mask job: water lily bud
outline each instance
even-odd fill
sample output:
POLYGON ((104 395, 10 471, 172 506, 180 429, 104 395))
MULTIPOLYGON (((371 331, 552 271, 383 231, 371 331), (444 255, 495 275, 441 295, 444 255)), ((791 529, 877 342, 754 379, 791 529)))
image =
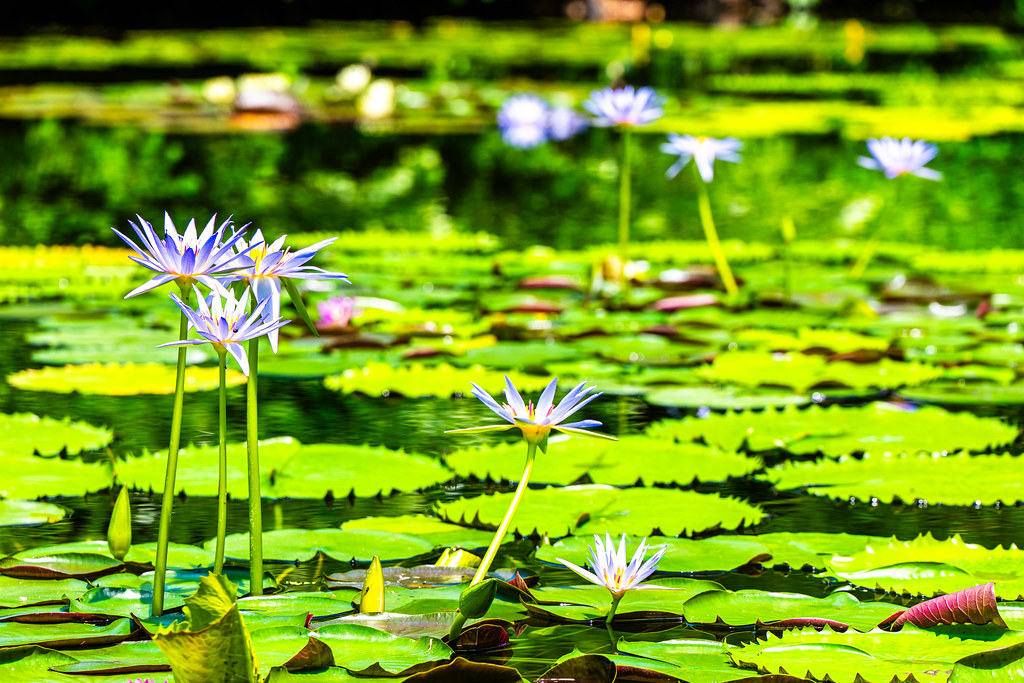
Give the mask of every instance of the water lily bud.
POLYGON ((461 548, 446 548, 434 566, 450 568, 474 568, 480 565, 481 558, 461 548))
POLYGON ((360 599, 360 613, 380 613, 385 612, 384 581, 382 569, 379 557, 375 555, 367 571, 360 599))
POLYGON ((476 619, 485 616, 496 595, 498 582, 494 579, 486 579, 468 587, 461 594, 459 600, 459 610, 461 614, 470 619, 476 619))
POLYGON ((115 503, 114 508, 108 528, 107 535, 108 546, 111 553, 117 560, 123 561, 131 547, 132 536, 130 503, 127 486, 122 486, 115 503))
POLYGON ((784 241, 787 245, 791 244, 795 241, 797 236, 795 224, 791 216, 785 216, 782 220, 781 229, 781 233, 784 241))

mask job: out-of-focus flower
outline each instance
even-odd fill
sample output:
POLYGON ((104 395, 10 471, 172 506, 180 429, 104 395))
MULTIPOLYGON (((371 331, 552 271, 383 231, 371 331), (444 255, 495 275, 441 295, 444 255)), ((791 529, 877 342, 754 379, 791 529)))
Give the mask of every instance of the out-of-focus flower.
POLYGON ((942 173, 924 166, 937 156, 938 149, 936 145, 920 140, 915 141, 908 137, 899 140, 886 136, 879 139, 868 139, 867 144, 871 157, 858 157, 857 163, 863 167, 873 170, 880 170, 890 179, 909 174, 932 180, 942 180, 942 173))
POLYGON ((379 79, 372 82, 357 103, 357 108, 361 116, 370 119, 380 119, 388 117, 394 112, 395 104, 395 85, 390 79, 379 79))
POLYGON ((341 69, 337 74, 335 79, 338 87, 342 92, 350 96, 354 96, 364 91, 371 81, 372 75, 370 69, 363 64, 351 64, 341 69))
POLYGON ((591 548, 590 564, 594 573, 560 558, 556 559, 581 577, 597 585, 606 587, 614 597, 620 598, 626 591, 636 588, 657 570, 657 565, 668 549, 665 545, 644 563, 644 559, 649 547, 645 537, 635 552, 631 561, 627 564, 626 557, 626 534, 622 536, 617 551, 609 534, 606 534, 606 539, 603 543, 599 535, 594 535, 595 543, 591 548))
POLYGON ((201 90, 203 98, 209 102, 220 105, 230 105, 235 99, 237 92, 234 81, 231 77, 225 76, 211 78, 204 82, 201 90))
MULTIPOLYGON (((248 246, 244 240, 239 240, 239 249, 247 250, 251 266, 238 270, 227 277, 227 281, 248 280, 258 301, 269 300, 270 304, 264 311, 265 323, 280 318, 281 302, 281 278, 298 279, 335 279, 349 281, 345 274, 328 272, 321 268, 305 264, 321 249, 338 239, 330 238, 294 252, 284 245, 285 235, 269 244, 264 239, 262 232, 258 228, 248 246)), ((275 328, 267 335, 275 354, 278 347, 278 334, 275 328)))
POLYGON ((247 250, 244 245, 236 252, 233 248, 242 238, 242 230, 234 232, 224 240, 224 234, 227 228, 232 225, 230 218, 222 223, 219 227, 215 227, 216 216, 212 217, 201 233, 197 233, 195 220, 191 219, 183 235, 178 233, 169 215, 165 213, 164 240, 158 238, 151 224, 138 216, 139 225, 129 221, 141 244, 141 248, 117 229, 111 228, 138 256, 128 256, 133 261, 160 274, 128 293, 125 298, 140 294, 170 282, 177 282, 179 286, 186 287, 198 282, 215 291, 223 292, 223 286, 213 276, 232 271, 251 263, 246 254, 247 250))
POLYGON ((509 423, 449 430, 445 433, 477 433, 493 431, 503 431, 516 427, 521 430, 525 439, 531 444, 543 446, 552 429, 570 434, 616 440, 609 435, 588 431, 592 427, 601 426, 601 422, 594 420, 584 420, 565 424, 561 423, 602 393, 589 394, 597 387, 586 387, 586 382, 581 382, 567 394, 557 406, 552 403, 557 387, 557 378, 553 379, 542 393, 536 406, 531 402, 527 404, 506 375, 505 404, 499 405, 489 393, 474 383, 471 393, 500 417, 509 423))
POLYGON ((679 157, 666 172, 666 177, 673 178, 693 159, 701 178, 706 182, 711 182, 713 178, 713 164, 716 159, 736 163, 741 162, 741 157, 737 152, 743 148, 743 143, 734 138, 719 139, 708 137, 697 137, 686 135, 668 134, 668 142, 662 143, 660 148, 662 152, 675 155, 679 157))
POLYGON ((188 319, 191 326, 203 339, 188 339, 161 344, 159 347, 195 345, 209 343, 230 353, 235 358, 244 374, 248 375, 249 366, 243 342, 278 330, 289 322, 278 317, 268 320, 264 318, 264 312, 271 303, 269 298, 260 299, 250 314, 246 314, 251 289, 247 288, 237 300, 229 289, 224 297, 214 292, 205 299, 196 288, 197 308, 193 309, 186 304, 173 292, 170 296, 188 319))
POLYGON ((649 124, 665 115, 662 107, 666 99, 650 87, 642 87, 638 90, 629 85, 620 89, 606 88, 592 92, 589 99, 583 103, 583 107, 596 117, 594 125, 605 127, 612 126, 641 126, 649 124))
POLYGON ((570 107, 561 106, 552 108, 549 112, 547 120, 547 128, 548 136, 553 140, 559 141, 568 139, 576 135, 586 128, 588 124, 587 119, 570 107))
POLYGON ((343 328, 347 327, 355 313, 355 297, 335 297, 317 303, 319 318, 316 325, 319 328, 343 328))
POLYGON ((538 96, 531 94, 517 94, 506 99, 497 113, 497 121, 504 142, 511 146, 523 149, 535 147, 545 142, 548 135, 548 105, 538 96))

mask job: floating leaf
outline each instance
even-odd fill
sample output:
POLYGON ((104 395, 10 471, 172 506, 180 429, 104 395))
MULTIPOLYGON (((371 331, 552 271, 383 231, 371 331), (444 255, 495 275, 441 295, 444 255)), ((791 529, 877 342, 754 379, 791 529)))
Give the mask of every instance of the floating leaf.
MULTIPOLYGON (((409 534, 431 542, 436 547, 457 547, 474 548, 487 547, 493 538, 493 533, 445 522, 438 518, 425 515, 416 514, 393 517, 369 517, 344 522, 342 528, 346 530, 362 529, 409 534)), ((513 537, 510 533, 502 542, 512 541, 513 537)))
POLYGON ((109 487, 112 482, 109 465, 103 462, 87 463, 55 459, 34 457, 12 458, 1 457, 4 475, 0 485, 0 497, 19 498, 32 498, 57 495, 68 496, 82 495, 109 487))
MULTIPOLYGON (((490 392, 498 392, 504 388, 504 373, 487 370, 481 366, 458 368, 445 364, 430 366, 415 364, 396 368, 386 364, 371 362, 359 370, 348 370, 341 374, 327 377, 323 383, 330 389, 347 393, 358 392, 374 397, 396 394, 409 397, 469 395, 472 381, 490 392)), ((520 391, 540 391, 548 382, 543 378, 511 372, 507 375, 520 391)))
POLYGON ((437 662, 449 659, 453 653, 451 649, 438 639, 425 637, 414 640, 391 635, 370 627, 353 624, 335 624, 321 627, 311 634, 331 647, 336 664, 352 672, 367 675, 407 675, 430 668, 437 662))
POLYGON ((679 421, 664 421, 649 427, 648 434, 659 438, 702 439, 710 445, 736 451, 745 440, 750 450, 759 451, 781 448, 795 454, 807 454, 821 451, 830 456, 858 452, 880 453, 889 452, 950 452, 961 449, 974 451, 1012 442, 1017 436, 1017 429, 996 419, 978 417, 968 413, 951 413, 930 405, 910 412, 901 406, 887 403, 873 403, 862 407, 811 407, 804 410, 785 408, 780 411, 767 410, 760 413, 733 413, 679 421))
MULTIPOLYGON (((667 535, 676 535, 688 531, 692 533, 712 528, 735 528, 744 524, 755 524, 764 516, 760 509, 736 499, 672 489, 635 488, 622 490, 603 486, 576 486, 528 491, 525 496, 527 503, 518 510, 513 525, 523 536, 535 532, 555 537, 601 533, 648 535, 657 528, 667 535)), ((442 504, 438 512, 450 521, 496 528, 503 517, 513 494, 505 493, 458 500, 442 504)))
POLYGON ((627 664, 640 667, 651 666, 653 662, 662 662, 678 668, 666 671, 693 683, 719 683, 723 681, 731 681, 749 677, 753 672, 740 669, 732 665, 729 653, 733 648, 729 644, 713 640, 691 639, 675 639, 658 642, 634 641, 620 639, 617 646, 619 652, 638 656, 629 658, 611 657, 619 665, 627 664))
MULTIPOLYGON (((646 484, 665 483, 690 483, 694 481, 723 481, 731 477, 738 477, 761 467, 760 461, 737 454, 727 453, 698 444, 682 443, 642 436, 626 436, 613 443, 582 438, 550 441, 553 457, 537 459, 530 481, 538 483, 569 484, 587 475, 593 483, 616 485, 631 485, 641 481, 646 484)), ((457 451, 446 458, 449 465, 460 475, 499 480, 517 481, 522 474, 523 459, 522 444, 514 443, 479 449, 457 451)))
POLYGON ((51 523, 59 521, 69 514, 67 509, 50 503, 22 500, 14 500, 0 499, 0 527, 5 526, 34 525, 51 523))
MULTIPOLYGON (((306 530, 302 529, 281 529, 263 533, 263 550, 265 559, 288 562, 302 561, 314 558, 318 551, 342 561, 355 560, 368 563, 376 554, 386 561, 411 558, 431 552, 434 547, 432 543, 415 536, 362 529, 345 530, 333 529, 306 530)), ((248 558, 249 544, 247 533, 231 534, 226 537, 225 556, 243 561, 248 558)), ((204 544, 207 549, 212 549, 217 539, 212 539, 204 544)))
POLYGON ((54 648, 69 648, 96 647, 120 642, 129 638, 134 629, 130 619, 118 619, 108 624, 70 623, 56 624, 31 624, 12 622, 4 623, 0 631, 0 649, 28 645, 39 645, 54 648))
POLYGON ((1024 499, 1024 483, 1005 475, 1006 467, 1015 467, 1019 458, 1007 454, 975 456, 964 455, 942 456, 938 454, 892 454, 866 455, 861 459, 845 456, 835 460, 826 460, 810 463, 786 463, 767 471, 764 476, 780 489, 806 488, 813 493, 838 498, 868 500, 874 498, 884 501, 899 499, 908 502, 919 500, 955 505, 990 504, 1000 501, 1009 503, 1024 499), (964 481, 971 481, 971 486, 965 488, 964 481))
POLYGON ((0 574, 25 579, 77 578, 90 579, 124 570, 121 562, 111 557, 97 554, 75 553, 50 555, 37 555, 30 559, 24 559, 14 556, 0 559, 0 574))
MULTIPOLYGON (((154 363, 92 363, 88 364, 44 368, 39 370, 27 369, 8 376, 8 383, 21 390, 94 395, 127 396, 143 394, 172 394, 175 389, 176 374, 173 366, 154 363)), ((190 392, 215 390, 219 385, 218 368, 191 367, 186 370, 185 391, 190 392)), ((245 383, 245 376, 240 372, 228 369, 227 378, 228 386, 237 386, 245 383)))
POLYGON ((36 605, 62 603, 66 601, 64 596, 75 598, 89 590, 89 586, 86 582, 74 579, 54 581, 16 579, 10 577, 0 576, 0 609, 15 608, 36 605))
POLYGON ((1015 405, 1024 403, 1024 385, 1017 384, 1006 386, 989 384, 952 381, 940 381, 926 384, 922 386, 900 390, 900 396, 912 401, 945 405, 985 405, 1006 404, 1015 405))
POLYGON ((809 396, 789 393, 774 393, 768 391, 730 386, 711 386, 706 386, 657 388, 645 394, 644 399, 652 405, 670 407, 689 408, 706 407, 716 410, 743 410, 774 407, 807 405, 811 400, 809 396))
POLYGON ((315 444, 303 446, 276 470, 271 491, 279 497, 324 497, 329 491, 336 497, 343 497, 351 493, 358 496, 387 495, 394 491, 422 489, 449 480, 453 474, 437 459, 378 447, 337 444, 315 444))
POLYGON ((6 683, 49 683, 57 680, 58 675, 63 680, 69 680, 60 674, 50 674, 55 678, 49 678, 46 673, 50 668, 75 663, 76 659, 69 655, 52 649, 36 646, 25 646, 21 647, 0 648, 0 671, 6 683))
MULTIPOLYGON (((715 582, 686 578, 676 578, 669 581, 661 580, 658 584, 627 591, 616 610, 615 619, 625 621, 633 619, 660 619, 677 620, 683 615, 683 604, 691 597, 710 590, 722 590, 721 586, 715 582)), ((533 591, 538 603, 524 605, 532 614, 564 622, 580 622, 603 621, 606 617, 611 605, 610 593, 602 586, 565 586, 541 588, 533 591)))
POLYGON ((1006 628, 1006 624, 1001 617, 997 608, 994 584, 989 583, 937 597, 918 604, 894 616, 889 625, 894 632, 907 623, 923 628, 939 625, 966 624, 982 625, 991 623, 1006 628))
POLYGON ((66 418, 61 420, 25 413, 15 414, 0 414, 0 456, 6 464, 8 457, 25 457, 33 455, 52 456, 65 452, 70 455, 75 455, 83 451, 99 449, 111 442, 114 436, 110 430, 89 425, 83 422, 74 422, 66 418))
POLYGON ((761 624, 769 625, 783 620, 820 619, 843 623, 859 630, 868 631, 898 611, 898 607, 888 603, 876 602, 862 602, 849 593, 837 592, 822 598, 815 598, 807 595, 753 590, 733 591, 710 591, 691 598, 684 604, 683 611, 689 623, 714 624, 720 620, 730 626, 761 624))
POLYGON ((1024 676, 1024 643, 1021 643, 965 656, 956 662, 947 683, 1000 683, 1019 680, 1024 676))

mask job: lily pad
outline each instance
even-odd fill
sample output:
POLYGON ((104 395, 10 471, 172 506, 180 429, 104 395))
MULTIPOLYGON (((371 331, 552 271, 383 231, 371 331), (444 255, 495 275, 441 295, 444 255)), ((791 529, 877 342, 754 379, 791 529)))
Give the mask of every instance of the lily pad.
MULTIPOLYGON (((614 485, 631 485, 641 481, 646 484, 703 481, 723 481, 731 477, 738 477, 760 468, 759 460, 693 443, 681 443, 644 436, 628 436, 612 442, 581 438, 552 439, 548 456, 538 458, 531 476, 531 483, 569 484, 586 475, 594 483, 614 485)), ((522 474, 523 462, 522 444, 517 443, 454 452, 445 459, 460 476, 517 481, 522 474)))
POLYGON ((1024 633, 1004 631, 998 634, 987 633, 972 637, 959 633, 955 636, 921 630, 914 627, 907 627, 896 633, 881 631, 835 633, 827 629, 819 633, 812 630, 791 631, 778 638, 770 635, 766 643, 751 643, 732 651, 733 660, 744 666, 755 667, 762 673, 785 673, 822 680, 827 676, 837 683, 853 683, 857 680, 881 681, 902 680, 910 674, 920 683, 945 683, 955 662, 964 656, 1022 642, 1024 633))
MULTIPOLYGON (((720 590, 721 586, 714 582, 696 579, 679 578, 672 580, 672 586, 652 585, 627 591, 616 611, 615 620, 644 619, 654 618, 656 614, 668 619, 682 619, 684 602, 694 596, 707 591, 720 590)), ((560 621, 584 622, 603 621, 607 616, 611 603, 608 590, 602 586, 564 586, 538 589, 533 592, 539 604, 525 604, 531 614, 550 618, 560 621)))
POLYGON ((110 430, 67 419, 58 420, 27 413, 15 414, 0 414, 0 459, 37 454, 43 456, 53 456, 62 453, 74 455, 84 451, 99 449, 110 443, 114 436, 110 430))
POLYGON ((733 413, 679 421, 664 421, 651 426, 647 433, 652 436, 688 440, 702 439, 710 445, 729 450, 736 450, 745 442, 750 451, 761 451, 780 448, 795 454, 823 453, 836 456, 856 452, 876 453, 893 452, 951 452, 957 450, 979 451, 1012 442, 1017 436, 1017 429, 996 419, 978 417, 969 413, 951 413, 931 405, 912 411, 900 405, 879 402, 860 407, 829 407, 812 406, 804 410, 785 408, 779 411, 768 410, 761 413, 733 413))
MULTIPOLYGON (((729 529, 757 523, 764 515, 759 508, 736 499, 672 489, 644 488, 620 489, 596 485, 532 490, 525 494, 526 504, 520 507, 514 520, 514 527, 521 534, 539 533, 555 537, 601 533, 648 535, 656 528, 668 535, 677 535, 687 531, 693 533, 719 527, 729 529)), ((439 513, 450 521, 495 529, 508 508, 513 493, 505 493, 458 500, 440 505, 439 513)))
MULTIPOLYGON (((80 553, 97 554, 111 557, 107 541, 103 540, 83 541, 39 547, 17 553, 14 557, 25 560, 41 557, 71 553, 80 553)), ((168 568, 195 568, 213 566, 213 554, 196 546, 173 543, 168 544, 168 568)), ((133 544, 125 558, 126 562, 141 564, 155 564, 157 543, 133 544)))
POLYGON ((59 521, 68 515, 69 511, 65 508, 49 503, 21 500, 12 500, 0 499, 0 526, 34 525, 51 523, 59 521))
POLYGON ((748 678, 753 672, 733 666, 728 653, 734 648, 726 643, 713 640, 687 639, 675 639, 658 642, 634 641, 620 639, 617 648, 620 652, 635 656, 626 661, 617 657, 611 657, 618 664, 628 664, 641 667, 648 666, 651 660, 672 665, 678 668, 664 672, 671 675, 675 675, 691 683, 718 683, 748 678))
POLYGON ((858 630, 869 631, 902 608, 885 602, 862 602, 849 593, 837 592, 822 598, 816 598, 801 594, 753 590, 733 591, 710 591, 696 596, 688 600, 682 608, 689 623, 713 624, 719 622, 732 626, 762 624, 793 619, 822 619, 846 624, 858 630))
POLYGON ((10 577, 0 576, 0 609, 14 608, 46 604, 65 603, 67 597, 75 598, 86 592, 90 588, 88 583, 75 579, 68 579, 55 581, 15 579, 10 577))
MULTIPOLYGON (((433 550, 435 544, 415 536, 364 529, 343 530, 335 529, 306 530, 302 529, 284 529, 264 532, 263 547, 264 557, 269 560, 288 562, 310 560, 319 552, 338 560, 368 562, 376 555, 383 561, 405 559, 427 554, 433 550)), ((243 561, 248 558, 249 550, 248 533, 229 534, 226 539, 225 556, 243 561)), ((205 543, 207 550, 214 547, 216 538, 205 543)))
POLYGON ((110 487, 112 480, 109 465, 103 462, 91 463, 34 457, 24 458, 1 458, 4 472, 3 480, 0 484, 0 497, 28 499, 47 496, 73 496, 80 495, 110 487))
POLYGON ((130 619, 119 619, 107 624, 102 625, 83 623, 44 624, 5 623, 0 631, 0 649, 28 645, 38 645, 55 648, 93 647, 120 642, 128 638, 134 629, 130 619))
MULTIPOLYGON (((685 572, 729 571, 749 564, 768 563, 772 557, 768 546, 759 542, 756 537, 716 536, 707 539, 695 540, 670 537, 657 537, 649 539, 652 554, 660 547, 667 547, 667 552, 658 565, 659 572, 685 572)), ((536 552, 536 559, 558 565, 558 558, 583 566, 589 563, 590 548, 593 544, 593 538, 582 536, 573 536, 549 545, 541 545, 536 552)), ((627 547, 636 548, 642 537, 631 537, 627 547)))
POLYGON ((939 381, 912 388, 902 389, 899 393, 901 397, 918 402, 945 405, 967 405, 1024 404, 1024 385, 1016 384, 1006 386, 997 384, 956 381, 939 381))
MULTIPOLYGON (((370 517, 344 522, 341 529, 348 530, 364 529, 413 535, 434 544, 435 548, 442 547, 453 547, 478 548, 488 546, 493 538, 493 533, 445 522, 438 518, 425 515, 414 514, 394 517, 370 517)), ((510 541, 513 537, 510 533, 502 542, 510 541)))
POLYGON ((874 363, 865 364, 840 361, 829 363, 823 357, 797 354, 732 351, 718 355, 710 367, 698 371, 701 377, 711 382, 749 386, 784 386, 802 392, 820 385, 837 384, 853 389, 890 388, 920 384, 936 379, 942 375, 942 370, 926 364, 891 361, 885 357, 874 363))
POLYGON ((271 490, 279 497, 305 497, 320 498, 331 492, 336 498, 348 495, 366 496, 421 489, 449 480, 453 474, 437 459, 378 447, 335 444, 315 444, 303 446, 276 470, 271 490))
POLYGON ((367 626, 337 624, 322 627, 311 634, 331 647, 336 664, 352 672, 367 675, 406 675, 429 668, 436 663, 449 659, 454 652, 439 639, 424 637, 414 640, 391 635, 367 626))
POLYGON ((1015 467, 1019 458, 1008 455, 988 455, 890 454, 867 455, 860 459, 844 456, 836 460, 824 460, 812 463, 786 463, 767 471, 764 476, 780 489, 805 488, 813 493, 838 498, 867 500, 874 498, 887 502, 897 499, 907 502, 918 500, 956 505, 991 504, 1000 501, 1008 503, 1024 500, 1024 483, 1006 476, 1006 467, 1015 467), (971 482, 969 487, 964 486, 964 482, 971 482))
POLYGON ((359 392, 371 397, 388 396, 394 394, 410 397, 469 395, 472 381, 490 392, 498 392, 504 388, 504 378, 506 373, 520 391, 540 391, 549 382, 543 378, 511 372, 505 373, 488 370, 478 365, 467 368, 458 368, 444 363, 433 366, 414 364, 398 367, 380 363, 368 363, 365 367, 346 371, 340 374, 327 377, 323 382, 327 388, 346 393, 359 392))
MULTIPOLYGON (((143 394, 171 394, 175 392, 175 367, 156 363, 91 363, 87 364, 44 368, 39 370, 27 369, 8 376, 8 383, 21 390, 94 395, 127 396, 143 394)), ((186 370, 185 391, 190 392, 215 390, 219 385, 218 368, 191 367, 186 370)), ((245 383, 246 377, 240 372, 229 369, 227 375, 228 386, 237 386, 245 383)))
POLYGON ((755 389, 743 388, 732 386, 716 386, 710 385, 687 387, 659 387, 645 394, 644 398, 650 404, 659 406, 685 408, 707 407, 716 410, 743 410, 793 405, 798 406, 807 405, 811 400, 809 396, 792 393, 778 393, 755 389))

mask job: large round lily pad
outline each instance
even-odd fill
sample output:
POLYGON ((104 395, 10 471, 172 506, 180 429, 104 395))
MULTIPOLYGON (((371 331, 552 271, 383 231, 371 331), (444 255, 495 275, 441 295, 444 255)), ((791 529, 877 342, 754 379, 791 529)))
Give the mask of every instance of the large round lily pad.
MULTIPOLYGON (((503 390, 505 373, 489 370, 477 365, 467 368, 457 368, 445 363, 434 366, 418 364, 396 367, 382 363, 370 362, 364 368, 347 370, 340 374, 327 377, 323 382, 328 388, 346 393, 358 392, 374 397, 387 396, 395 394, 410 397, 469 395, 474 382, 492 393, 503 390)), ((508 376, 520 391, 540 391, 545 387, 549 379, 509 372, 508 376)))
POLYGON ((8 456, 28 456, 34 453, 45 456, 52 456, 64 452, 73 455, 83 451, 98 449, 108 444, 113 438, 112 432, 107 429, 65 419, 59 420, 27 413, 0 414, 0 458, 8 456))
MULTIPOLYGON (((600 533, 648 535, 657 528, 667 535, 698 532, 713 528, 733 529, 745 524, 752 525, 761 520, 763 512, 757 507, 736 499, 673 489, 647 488, 618 489, 606 486, 590 485, 527 491, 513 521, 513 528, 521 534, 539 533, 554 537, 600 533)), ((458 500, 440 505, 439 513, 450 521, 495 529, 505 514, 513 494, 505 493, 458 500)))
POLYGON ((786 408, 780 411, 734 413, 680 421, 666 421, 655 424, 647 432, 653 436, 686 440, 702 439, 710 445, 730 450, 738 449, 745 441, 748 449, 758 451, 780 448, 796 454, 808 454, 820 451, 828 455, 839 455, 857 452, 879 453, 890 452, 949 452, 960 450, 978 451, 1012 442, 1017 437, 1017 429, 996 419, 978 417, 968 413, 952 413, 930 405, 913 411, 899 404, 877 402, 861 407, 811 407, 805 410, 786 408))
POLYGON ((860 459, 845 455, 836 460, 786 463, 767 471, 764 476, 780 489, 805 488, 811 492, 836 498, 878 499, 887 502, 898 498, 906 502, 921 500, 957 505, 990 504, 1000 501, 1008 503, 1024 500, 1024 482, 1006 475, 1008 469, 1016 468, 1019 458, 1008 455, 984 455, 972 456, 964 454, 946 456, 922 453, 893 455, 885 453, 866 455, 860 459))
MULTIPOLYGON (((721 481, 746 474, 762 467, 759 460, 693 443, 677 443, 668 439, 658 439, 645 436, 628 436, 614 442, 585 438, 552 439, 547 454, 542 454, 537 458, 530 480, 535 483, 569 484, 586 475, 595 483, 614 485, 631 485, 641 481, 646 484, 665 483, 689 484, 694 481, 721 481)), ((501 444, 490 448, 458 451, 446 457, 448 463, 459 475, 498 480, 517 481, 522 474, 525 459, 523 443, 501 444)))
MULTIPOLYGON (((23 390, 119 396, 146 394, 173 394, 175 389, 176 370, 173 366, 155 363, 91 363, 87 364, 44 368, 39 370, 29 369, 8 376, 7 380, 11 385, 23 390)), ((189 392, 214 390, 219 386, 218 368, 191 367, 186 370, 185 391, 189 392)), ((247 380, 241 372, 229 368, 227 375, 227 384, 232 387, 242 384, 247 380)))
MULTIPOLYGON (((368 563, 376 554, 383 561, 406 559, 429 553, 434 549, 434 543, 415 536, 364 529, 343 530, 335 529, 284 529, 264 532, 263 537, 263 547, 264 557, 269 560, 291 562, 311 559, 319 552, 342 561, 355 560, 368 563)), ((245 561, 249 555, 248 533, 230 534, 226 539, 225 556, 245 561)), ((203 545, 209 551, 215 547, 216 539, 212 539, 203 545)))
MULTIPOLYGON (((487 547, 493 538, 493 533, 445 522, 439 518, 418 514, 393 517, 369 517, 345 522, 341 527, 346 530, 364 529, 413 535, 431 542, 437 547, 450 547, 459 546, 467 548, 487 547)), ((512 540, 512 535, 508 534, 504 541, 512 540)))
POLYGON ((113 481, 108 464, 100 462, 94 463, 43 458, 34 456, 22 458, 2 458, 3 476, 0 480, 0 498, 17 498, 30 499, 40 497, 77 496, 109 487, 113 481))
POLYGON ((10 500, 0 499, 0 526, 33 525, 50 523, 62 520, 68 513, 67 509, 50 503, 22 500, 10 500))

